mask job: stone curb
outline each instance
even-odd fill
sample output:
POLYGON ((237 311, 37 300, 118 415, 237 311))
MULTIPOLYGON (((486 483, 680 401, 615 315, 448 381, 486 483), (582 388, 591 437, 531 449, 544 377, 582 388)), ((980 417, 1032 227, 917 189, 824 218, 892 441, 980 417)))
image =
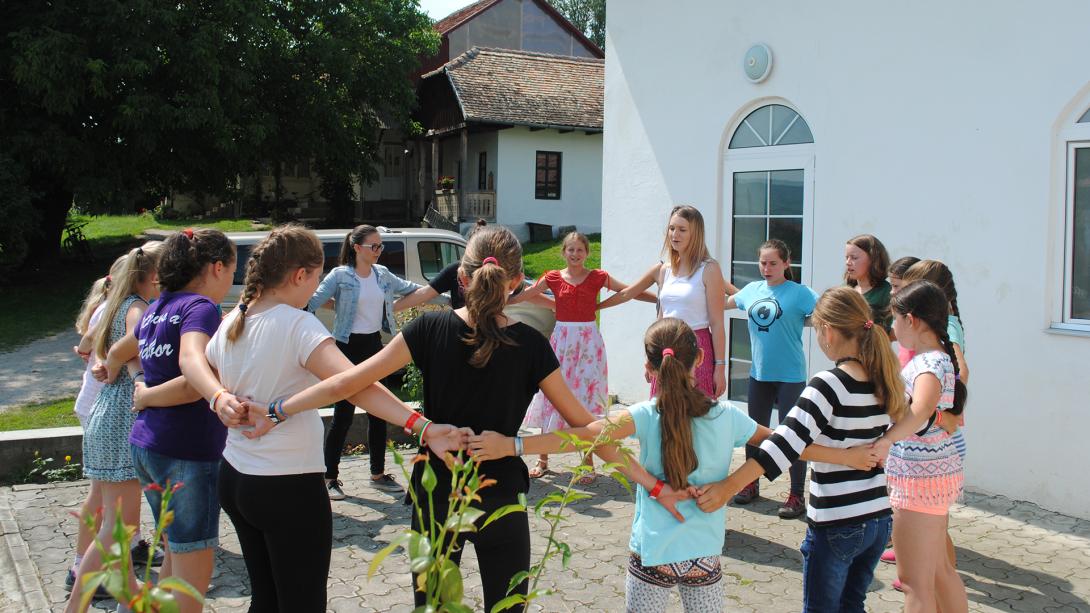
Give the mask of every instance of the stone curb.
POLYGON ((8 595, 17 601, 21 598, 27 611, 36 612, 50 612, 50 606, 40 579, 38 569, 30 557, 29 549, 21 534, 8 500, 8 496, 0 496, 0 530, 3 534, 5 543, 4 560, 0 561, 0 568, 8 566, 9 561, 22 594, 8 595))

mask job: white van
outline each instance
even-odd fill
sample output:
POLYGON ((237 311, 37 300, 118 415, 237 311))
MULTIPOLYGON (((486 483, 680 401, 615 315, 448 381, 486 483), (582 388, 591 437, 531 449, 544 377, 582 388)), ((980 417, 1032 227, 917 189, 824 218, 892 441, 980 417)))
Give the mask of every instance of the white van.
MULTIPOLYGON (((392 229, 379 227, 384 249, 378 262, 398 276, 422 285, 428 284, 446 266, 461 259, 466 245, 465 238, 454 232, 439 229, 421 228, 392 229)), ((270 232, 233 232, 225 234, 236 246, 238 263, 232 287, 222 304, 225 314, 235 307, 242 292, 246 265, 254 245, 267 236, 270 232)), ((505 312, 514 319, 532 326, 548 338, 555 324, 555 315, 551 310, 526 303, 507 307, 505 312)), ((325 257, 323 275, 339 264, 340 253, 345 237, 352 229, 314 230, 322 244, 325 257)), ((319 319, 332 331, 334 311, 320 307, 317 312, 319 319)), ((383 343, 391 340, 383 333, 383 343)))

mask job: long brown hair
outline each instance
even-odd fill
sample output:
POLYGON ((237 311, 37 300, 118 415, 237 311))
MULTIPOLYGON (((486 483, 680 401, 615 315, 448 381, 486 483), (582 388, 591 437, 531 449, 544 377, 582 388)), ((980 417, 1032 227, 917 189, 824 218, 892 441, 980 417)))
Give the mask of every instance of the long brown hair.
POLYGON ((354 267, 356 264, 356 255, 353 245, 362 245, 364 240, 372 234, 380 232, 376 227, 368 224, 362 224, 357 226, 351 231, 347 233, 340 253, 339 263, 343 266, 350 266, 354 267))
POLYGON ((911 266, 902 276, 904 283, 924 279, 936 284, 945 294, 949 303, 951 312, 958 320, 960 324, 964 327, 957 301, 957 291, 951 271, 943 262, 936 260, 921 260, 911 266))
MULTIPOLYGON (((889 254, 882 242, 875 236, 868 234, 862 234, 849 239, 846 244, 854 246, 867 253, 870 261, 870 265, 867 272, 869 280, 875 286, 887 279, 890 262, 889 254)), ((845 282, 848 286, 855 287, 858 282, 850 278, 845 271, 845 282)))
POLYGON ((254 247, 247 263, 244 285, 239 306, 240 313, 228 330, 227 339, 232 342, 238 338, 244 330, 246 310, 261 294, 267 288, 274 288, 282 284, 289 275, 300 268, 313 269, 323 266, 324 257, 321 243, 313 231, 297 224, 288 224, 275 229, 254 247))
POLYGON ((166 239, 163 252, 159 264, 159 279, 162 289, 173 292, 180 291, 201 274, 206 265, 219 262, 229 266, 235 259, 235 247, 222 231, 203 228, 176 232, 166 239))
POLYGON ((678 205, 672 209, 668 219, 678 216, 687 221, 690 227, 690 238, 687 249, 687 253, 683 254, 677 252, 670 246, 669 221, 663 247, 663 255, 668 254, 671 269, 675 275, 680 275, 680 271, 684 268, 688 275, 692 275, 702 262, 711 259, 705 240, 705 227, 703 217, 699 210, 692 206, 686 205, 678 205))
POLYGON ((156 273, 159 255, 162 249, 162 242, 154 241, 133 249, 121 258, 120 264, 115 263, 116 271, 111 266, 111 290, 108 295, 102 317, 95 331, 93 345, 95 353, 101 360, 105 360, 110 346, 110 335, 113 322, 126 298, 136 293, 136 286, 144 282, 152 275, 156 273))
POLYGON ((943 290, 937 284, 925 279, 920 279, 907 284, 891 299, 891 306, 894 311, 902 316, 910 314, 919 319, 933 331, 951 360, 955 378, 955 385, 953 407, 948 411, 954 415, 960 415, 963 411, 967 396, 967 389, 960 377, 960 370, 954 348, 947 331, 948 319, 950 311, 949 302, 943 290))
POLYGON ((644 343, 646 359, 656 374, 658 381, 657 409, 661 417, 662 439, 661 455, 667 481, 673 489, 679 490, 688 486, 688 475, 698 467, 698 460, 693 444, 691 419, 706 416, 715 402, 693 385, 692 370, 700 354, 695 333, 685 322, 676 318, 663 318, 652 324, 645 333, 644 343))
POLYGON ((813 322, 815 329, 826 325, 834 329, 846 339, 855 341, 859 346, 859 361, 875 387, 875 395, 880 404, 884 405, 887 413, 894 422, 901 420, 907 408, 898 360, 892 351, 891 342, 885 330, 879 323, 872 321, 870 307, 859 293, 850 287, 841 286, 826 290, 818 300, 813 313, 813 322))
POLYGON ((507 303, 510 281, 522 273, 522 248, 518 240, 510 230, 502 226, 484 226, 475 231, 469 240, 459 268, 459 273, 470 280, 464 292, 466 308, 473 323, 473 329, 462 339, 465 343, 476 348, 469 363, 478 369, 487 365, 493 352, 501 345, 516 345, 497 320, 507 303), (483 263, 486 258, 495 258, 495 262, 483 263))

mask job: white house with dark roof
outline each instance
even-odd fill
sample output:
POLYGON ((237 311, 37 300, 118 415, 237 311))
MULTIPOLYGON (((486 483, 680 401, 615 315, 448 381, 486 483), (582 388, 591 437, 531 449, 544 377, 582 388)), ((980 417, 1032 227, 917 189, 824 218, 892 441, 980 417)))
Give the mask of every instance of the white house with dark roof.
MULTIPOLYGON (((1090 70, 1090 2, 1068 0, 1047 3, 922 0, 910 3, 788 0, 745 4, 708 0, 679 3, 627 0, 610 3, 607 29, 603 233, 603 266, 620 278, 634 279, 656 261, 671 205, 690 202, 704 212, 709 249, 737 283, 752 277, 754 249, 769 235, 791 241, 802 281, 819 291, 842 282, 844 241, 860 232, 878 235, 894 258, 911 255, 945 261, 954 273, 966 336, 966 355, 971 371, 965 429, 967 486, 1090 518, 1090 449, 1085 436, 1090 348, 1090 70)), ((603 314, 603 334, 609 349, 611 391, 630 401, 647 398, 640 338, 655 316, 645 305, 627 304, 603 314)), ((731 314, 730 396, 742 403, 749 364, 744 320, 731 314)), ((809 372, 830 366, 815 343, 808 343, 809 372)))
POLYGON ((431 175, 436 186, 433 206, 448 219, 465 225, 479 218, 511 227, 522 238, 529 238, 528 223, 549 225, 555 233, 560 226, 574 226, 585 232, 600 232, 604 64, 600 58, 553 55, 526 51, 475 47, 421 77, 418 93, 421 107, 417 115, 426 130, 426 141, 430 145, 431 175), (438 185, 441 177, 453 178, 453 189, 443 190, 438 185))

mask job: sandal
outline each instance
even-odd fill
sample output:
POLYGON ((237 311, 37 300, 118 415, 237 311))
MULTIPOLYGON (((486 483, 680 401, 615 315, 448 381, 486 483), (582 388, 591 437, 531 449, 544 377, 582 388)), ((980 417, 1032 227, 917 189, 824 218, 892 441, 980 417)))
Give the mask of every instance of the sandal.
POLYGON ((533 479, 541 478, 547 473, 549 472, 547 460, 538 459, 533 467, 529 471, 529 477, 533 479))
POLYGON ((582 475, 576 482, 577 484, 583 486, 588 486, 593 484, 596 480, 598 475, 594 472, 593 472, 582 475))

